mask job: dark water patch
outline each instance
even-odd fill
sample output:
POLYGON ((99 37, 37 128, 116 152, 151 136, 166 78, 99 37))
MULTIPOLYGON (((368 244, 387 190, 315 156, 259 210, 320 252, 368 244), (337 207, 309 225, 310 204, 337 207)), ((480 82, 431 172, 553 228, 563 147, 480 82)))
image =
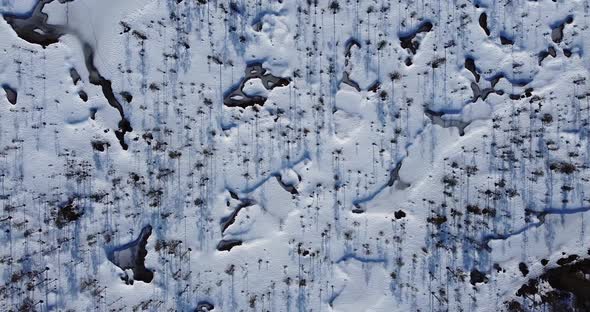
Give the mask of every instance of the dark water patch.
POLYGON ((146 247, 148 239, 152 233, 152 229, 151 225, 146 225, 141 231, 137 239, 133 241, 113 249, 107 252, 107 258, 114 264, 123 270, 132 270, 133 274, 132 278, 126 275, 122 279, 131 285, 135 279, 149 284, 153 279, 154 273, 145 267, 145 258, 147 255, 147 251, 146 247))
POLYGON ((438 125, 444 128, 453 127, 457 128, 460 136, 465 136, 465 128, 470 125, 470 122, 466 122, 461 120, 443 118, 443 116, 447 114, 440 112, 436 112, 427 108, 424 112, 426 116, 430 119, 433 124, 438 125))
POLYGON ((128 149, 128 145, 125 142, 125 134, 132 131, 131 125, 127 119, 123 118, 119 123, 119 129, 115 131, 115 135, 119 141, 120 144, 123 149, 126 150, 128 149))
POLYGON ((397 181, 396 189, 404 189, 409 188, 410 184, 405 182, 400 179, 399 172, 402 166, 402 161, 399 161, 394 168, 390 170, 389 179, 388 178, 387 186, 392 187, 397 181))
POLYGON ((399 170, 401 169, 402 163, 400 160, 393 169, 391 169, 388 182, 387 181, 387 186, 392 187, 399 178, 399 170))
POLYGON ((218 251, 228 251, 228 252, 234 247, 242 245, 243 242, 241 240, 235 239, 229 239, 227 240, 223 239, 218 243, 217 248, 218 251))
POLYGON ((400 43, 402 48, 409 50, 412 54, 416 54, 420 44, 420 41, 416 38, 418 34, 427 32, 432 31, 433 25, 430 21, 425 21, 420 24, 416 29, 407 33, 401 34, 399 36, 400 43))
POLYGON ((487 18, 487 14, 484 12, 480 14, 479 19, 479 24, 482 29, 483 29, 487 36, 490 36, 490 31, 488 27, 487 18))
POLYGON ((367 91, 377 93, 377 92, 381 86, 381 82, 379 80, 375 80, 368 88, 367 91))
POLYGON ((509 99, 514 100, 519 100, 523 97, 519 94, 510 94, 509 97, 509 99))
POLYGON ((520 262, 519 264, 519 268, 520 272, 524 275, 522 276, 525 277, 528 275, 529 271, 528 267, 524 262, 520 262))
POLYGON ((230 190, 228 190, 229 193, 231 198, 237 200, 239 200, 240 199, 238 195, 234 191, 230 190))
POLYGON ((549 52, 545 51, 541 51, 540 53, 539 51, 538 58, 538 65, 541 66, 544 59, 548 56, 549 56, 549 52))
POLYGON ((42 0, 37 2, 37 3, 30 14, 25 16, 21 15, 4 14, 3 16, 6 21, 15 31, 20 38, 30 43, 38 44, 45 48, 50 45, 58 42, 61 36, 66 33, 66 27, 59 25, 53 25, 47 24, 48 15, 42 12, 45 5, 53 1, 54 0, 42 0))
POLYGON ((474 59, 470 57, 467 57, 464 64, 465 68, 470 71, 473 75, 477 83, 480 79, 480 75, 477 71, 477 70, 474 59))
POLYGON ((552 28, 551 37, 552 41, 556 43, 560 43, 561 42, 563 38, 563 33, 564 25, 563 23, 554 28, 552 28))
POLYGON ((225 94, 224 99, 224 105, 231 107, 239 107, 244 108, 258 104, 262 106, 266 102, 267 98, 259 95, 253 96, 249 96, 243 92, 243 88, 246 82, 251 79, 260 79, 265 89, 271 90, 277 87, 287 86, 292 81, 288 78, 278 77, 273 75, 263 68, 262 63, 254 62, 246 66, 244 78, 241 79, 240 83, 225 94))
POLYGON ((551 26, 552 31, 551 32, 551 37, 552 41, 556 43, 560 43, 563 39, 563 31, 565 27, 566 24, 571 24, 573 21, 573 17, 569 15, 566 19, 559 22, 551 26))
POLYGON ((496 75, 490 79, 490 83, 492 88, 494 88, 500 80, 500 79, 504 78, 504 76, 503 74, 499 74, 497 75, 496 75))
POLYGON ((361 90, 361 89, 358 83, 350 78, 349 74, 346 70, 345 72, 344 70, 343 75, 341 82, 350 86, 355 89, 355 90, 360 92, 361 90))
POLYGON ((95 120, 97 111, 97 108, 91 108, 89 109, 90 113, 90 118, 93 120, 95 120))
POLYGON ((127 132, 131 132, 132 130, 130 123, 125 117, 124 111, 122 106, 115 96, 113 92, 111 81, 102 76, 94 64, 94 51, 88 43, 83 43, 83 50, 85 58, 85 63, 89 73, 89 81, 90 83, 101 87, 103 94, 111 107, 117 109, 121 118, 118 125, 119 129, 114 132, 124 150, 128 150, 128 146, 125 142, 124 137, 127 132))
POLYGON ((239 94, 234 93, 224 99, 224 104, 229 107, 237 107, 246 108, 250 106, 258 105, 263 106, 267 98, 262 96, 247 96, 239 94))
MULTIPOLYGON (((532 78, 524 78, 518 79, 505 77, 507 76, 502 72, 500 72, 487 79, 491 84, 491 88, 495 88, 496 84, 501 80, 499 79, 506 79, 512 86, 519 87, 524 87, 530 83, 532 82, 532 78)), ((500 91, 496 90, 495 90, 497 94, 500 91)))
POLYGON ((85 102, 89 101, 88 100, 88 96, 87 94, 84 90, 80 90, 79 92, 78 90, 78 94, 81 100, 85 102))
POLYGON ((475 103, 480 97, 484 102, 490 94, 496 92, 493 87, 481 89, 477 83, 472 82, 471 84, 471 88, 473 93, 472 102, 474 102, 475 103))
POLYGON ((18 96, 18 92, 8 84, 2 84, 2 87, 4 90, 5 91, 7 100, 13 105, 16 105, 18 96))
POLYGON ((355 214, 361 214, 366 212, 366 208, 357 203, 356 203, 352 205, 354 206, 353 207, 351 211, 351 212, 355 214))
POLYGON ((514 43, 513 39, 508 36, 505 34, 501 34, 500 37, 500 41, 502 45, 513 45, 514 43))
MULTIPOLYGON (((65 25, 55 25, 47 23, 48 15, 42 12, 45 5, 54 0, 40 0, 35 6, 30 14, 26 15, 15 15, 5 14, 3 17, 21 39, 33 44, 38 44, 45 48, 47 46, 58 42, 60 37, 66 34, 72 34, 82 43, 85 60, 85 64, 89 73, 89 79, 90 83, 100 86, 105 97, 108 101, 109 105, 117 109, 121 117, 119 124, 119 129, 115 133, 121 144, 122 148, 126 150, 128 147, 124 139, 125 134, 132 131, 130 124, 125 117, 123 109, 121 105, 114 96, 110 80, 105 79, 94 65, 94 51, 90 44, 82 39, 77 31, 65 25)), ((75 84, 81 79, 76 70, 72 68, 70 71, 70 75, 75 84)), ((80 97, 84 100, 87 96, 80 94, 80 97)), ((60 1, 61 4, 66 1, 60 1)))
POLYGON ((73 67, 69 69, 69 73, 72 80, 75 86, 81 79, 81 77, 78 72, 74 67, 73 67))
POLYGON ((550 45, 546 51, 541 51, 538 55, 538 65, 541 66, 543 60, 549 56, 552 56, 554 59, 557 55, 555 48, 551 46, 550 45))
POLYGON ((351 56, 351 51, 353 47, 360 48, 361 46, 360 42, 353 38, 351 38, 347 40, 345 44, 345 57, 347 58, 351 56))
POLYGON ((284 189, 290 193, 294 195, 298 195, 299 194, 298 191, 295 186, 289 183, 284 183, 280 175, 281 174, 276 174, 274 175, 277 181, 281 186, 284 189))
POLYGON ((252 206, 257 203, 253 200, 247 199, 241 199, 239 204, 238 205, 232 212, 229 216, 223 217, 220 221, 221 227, 221 231, 222 233, 231 225, 235 222, 235 219, 240 211, 242 209, 246 207, 252 206))

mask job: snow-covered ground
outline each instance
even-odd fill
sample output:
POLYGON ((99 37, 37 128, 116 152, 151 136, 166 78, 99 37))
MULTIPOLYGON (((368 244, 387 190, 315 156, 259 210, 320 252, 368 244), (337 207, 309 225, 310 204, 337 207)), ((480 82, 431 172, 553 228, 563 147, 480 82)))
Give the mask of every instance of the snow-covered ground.
POLYGON ((0 311, 553 311, 590 309, 590 236, 590 173, 589 2, 585 0, 400 0, 0 0, 0 172, 0 311))

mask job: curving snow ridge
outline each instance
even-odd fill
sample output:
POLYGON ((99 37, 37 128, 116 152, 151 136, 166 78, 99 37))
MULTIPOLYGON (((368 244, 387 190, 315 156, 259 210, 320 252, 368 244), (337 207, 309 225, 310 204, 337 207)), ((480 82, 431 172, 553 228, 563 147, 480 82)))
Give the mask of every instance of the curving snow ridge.
POLYGON ((0 277, 0 304, 9 310, 40 311, 92 310, 209 311, 480 311, 588 310, 589 212, 590 119, 588 2, 582 1, 543 0, 413 1, 367 0, 269 1, 247 0, 104 0, 0 0, 0 183, 0 277))

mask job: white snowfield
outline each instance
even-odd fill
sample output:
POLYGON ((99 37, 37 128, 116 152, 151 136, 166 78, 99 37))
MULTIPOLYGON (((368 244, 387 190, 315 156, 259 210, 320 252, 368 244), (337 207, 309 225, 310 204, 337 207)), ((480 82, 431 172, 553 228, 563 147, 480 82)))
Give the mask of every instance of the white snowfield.
POLYGON ((571 311, 588 311, 590 227, 590 29, 588 0, 412 0, 41 0, 0 0, 0 146, 0 311, 552 311, 558 307, 571 311), (41 23, 27 31, 23 21, 41 23))

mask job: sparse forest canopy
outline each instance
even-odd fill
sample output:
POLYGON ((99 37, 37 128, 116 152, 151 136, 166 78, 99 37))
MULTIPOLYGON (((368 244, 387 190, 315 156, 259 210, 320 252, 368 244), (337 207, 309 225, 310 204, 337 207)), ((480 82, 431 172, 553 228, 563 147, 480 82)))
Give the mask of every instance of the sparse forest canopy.
POLYGON ((0 183, 0 304, 7 311, 341 311, 590 311, 590 236, 590 118, 588 2, 579 1, 286 0, 6 0, 0 1, 0 183))

